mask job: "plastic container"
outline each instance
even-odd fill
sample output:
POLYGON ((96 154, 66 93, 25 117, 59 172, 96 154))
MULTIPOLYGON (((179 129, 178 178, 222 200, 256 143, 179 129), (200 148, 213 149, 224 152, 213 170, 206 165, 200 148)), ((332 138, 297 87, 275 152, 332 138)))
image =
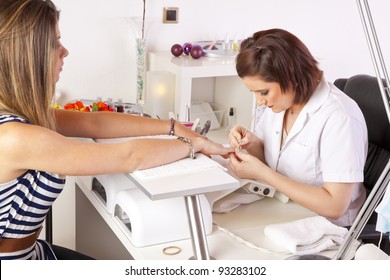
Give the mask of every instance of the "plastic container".
POLYGON ((225 109, 220 105, 216 103, 200 102, 193 102, 191 106, 191 120, 192 122, 196 120, 198 118, 200 119, 199 126, 203 127, 206 121, 209 120, 211 121, 211 125, 210 130, 214 130, 220 128, 222 124, 225 112, 225 109))

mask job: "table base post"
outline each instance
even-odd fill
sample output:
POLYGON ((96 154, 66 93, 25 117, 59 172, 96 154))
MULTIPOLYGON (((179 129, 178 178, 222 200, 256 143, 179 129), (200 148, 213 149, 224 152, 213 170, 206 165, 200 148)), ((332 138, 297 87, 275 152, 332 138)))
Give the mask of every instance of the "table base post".
POLYGON ((191 237, 192 246, 193 248, 194 256, 189 259, 197 260, 208 260, 212 259, 209 254, 208 249, 207 241, 205 232, 204 227, 202 214, 201 207, 198 194, 191 196, 184 196, 187 210, 188 219, 191 237))

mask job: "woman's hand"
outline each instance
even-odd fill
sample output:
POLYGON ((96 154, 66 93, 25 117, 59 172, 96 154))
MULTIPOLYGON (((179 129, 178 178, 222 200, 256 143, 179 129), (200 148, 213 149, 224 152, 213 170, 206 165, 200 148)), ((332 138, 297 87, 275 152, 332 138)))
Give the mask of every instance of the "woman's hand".
POLYGON ((245 149, 253 143, 258 139, 256 135, 252 132, 241 126, 237 125, 230 130, 229 135, 229 142, 231 146, 237 149, 245 149))
POLYGON ((186 127, 179 122, 175 122, 175 133, 176 135, 185 137, 191 140, 196 152, 200 152, 208 156, 213 155, 220 155, 227 159, 228 154, 234 152, 234 147, 226 147, 210 140, 196 132, 186 127))
POLYGON ((264 163, 254 156, 240 150, 236 149, 235 153, 230 154, 229 157, 230 161, 228 163, 229 168, 234 174, 240 178, 245 178, 257 180, 265 180, 261 178, 262 170, 268 167, 264 163))
POLYGON ((227 158, 230 154, 234 152, 234 148, 229 146, 225 146, 212 141, 202 136, 198 135, 198 137, 193 137, 191 140, 196 152, 200 152, 208 156, 213 155, 220 155, 225 158, 227 158))

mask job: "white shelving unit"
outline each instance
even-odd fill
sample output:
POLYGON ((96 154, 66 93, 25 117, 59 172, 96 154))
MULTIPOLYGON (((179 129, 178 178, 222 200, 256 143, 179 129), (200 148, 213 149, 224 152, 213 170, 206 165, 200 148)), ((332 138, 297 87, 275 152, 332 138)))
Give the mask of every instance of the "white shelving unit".
POLYGON ((223 118, 222 126, 225 124, 224 120, 230 107, 235 107, 237 122, 247 126, 252 114, 254 106, 254 96, 245 88, 237 75, 235 64, 235 57, 230 56, 222 57, 202 57, 199 59, 194 59, 189 56, 183 55, 179 57, 174 57, 169 51, 149 52, 149 71, 167 71, 175 75, 174 96, 174 112, 177 118, 181 121, 188 121, 192 101, 202 98, 222 106, 225 112, 223 118), (202 93, 199 98, 199 91, 195 87, 200 85, 202 93))

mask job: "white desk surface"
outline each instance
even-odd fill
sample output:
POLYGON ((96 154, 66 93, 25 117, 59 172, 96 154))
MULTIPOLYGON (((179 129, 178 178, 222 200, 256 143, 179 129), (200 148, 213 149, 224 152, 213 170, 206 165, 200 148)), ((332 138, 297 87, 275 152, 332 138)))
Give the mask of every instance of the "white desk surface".
POLYGON ((178 175, 155 178, 151 179, 139 180, 133 177, 131 173, 126 174, 134 184, 136 184, 150 199, 154 200, 175 197, 179 197, 190 196, 215 191, 231 189, 236 189, 239 187, 239 183, 236 179, 220 168, 215 167, 204 170, 198 171, 195 173, 187 173, 178 175))
MULTIPOLYGON (((273 198, 266 198, 247 205, 241 205, 230 213, 222 214, 213 214, 213 221, 223 228, 225 228, 244 239, 261 247, 269 250, 282 251, 283 249, 266 237, 263 232, 265 225, 282 222, 286 222, 315 215, 314 213, 291 201, 285 204, 273 198)), ((103 218, 124 246, 135 259, 158 260, 186 260, 193 256, 192 244, 190 239, 181 240, 167 243, 144 247, 134 247, 131 243, 129 239, 98 199, 87 186, 92 179, 85 177, 75 177, 76 181, 83 192, 103 218), (176 255, 170 256, 162 254, 163 249, 169 246, 177 246, 181 248, 181 252, 176 255)), ((207 236, 208 245, 210 256, 222 260, 275 260, 284 259, 292 255, 278 254, 269 254, 261 252, 251 248, 225 233, 214 227, 213 232, 207 236)), ((330 257, 337 252, 334 250, 324 252, 321 254, 330 257)))
MULTIPOLYGON (((125 175, 152 200, 162 199, 174 197, 179 197, 195 195, 215 191, 233 189, 237 189, 239 186, 239 181, 220 168, 216 167, 198 171, 191 173, 186 173, 170 176, 166 176, 154 178, 140 179, 135 178, 130 172, 125 175)), ((116 143, 134 139, 130 137, 122 137, 124 138, 104 139, 97 139, 94 141, 101 143, 116 143)))

